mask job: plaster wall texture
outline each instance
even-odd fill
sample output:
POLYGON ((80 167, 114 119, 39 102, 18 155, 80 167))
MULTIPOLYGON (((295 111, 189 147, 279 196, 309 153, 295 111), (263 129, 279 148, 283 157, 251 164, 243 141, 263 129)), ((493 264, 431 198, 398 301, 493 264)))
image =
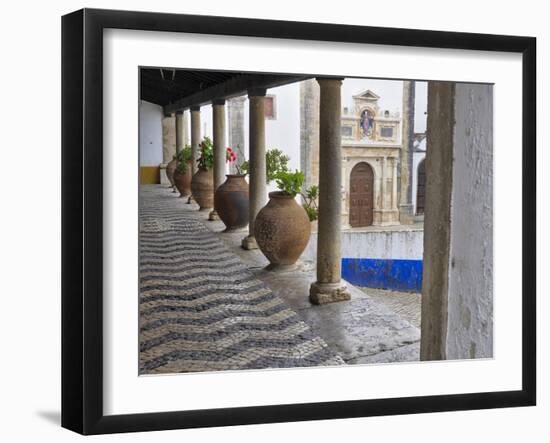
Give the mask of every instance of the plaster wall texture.
POLYGON ((139 150, 140 166, 159 166, 163 161, 163 128, 162 124, 163 114, 163 107, 141 100, 139 104, 139 150))
POLYGON ((493 125, 493 86, 477 84, 458 84, 456 85, 453 177, 451 208, 450 266, 449 273, 447 359, 484 358, 493 356, 493 125))
POLYGON ((431 173, 426 176, 426 200, 430 202, 425 209, 424 273, 423 279, 421 360, 442 359, 488 358, 493 356, 493 185, 493 128, 493 91, 491 85, 434 82, 429 85, 428 146, 425 168, 431 173))

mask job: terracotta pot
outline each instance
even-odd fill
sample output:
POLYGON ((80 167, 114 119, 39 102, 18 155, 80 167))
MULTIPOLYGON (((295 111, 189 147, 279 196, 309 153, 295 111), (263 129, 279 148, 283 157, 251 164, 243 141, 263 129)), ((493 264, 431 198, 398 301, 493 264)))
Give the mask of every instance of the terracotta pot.
POLYGON ((298 259, 306 247, 309 241, 311 225, 306 212, 296 201, 294 197, 280 192, 269 192, 270 199, 267 205, 261 209, 256 218, 254 225, 254 235, 259 248, 271 263, 268 268, 273 269, 293 265, 298 259))
POLYGON ((199 205, 201 211, 209 210, 213 208, 214 198, 213 172, 212 169, 208 170, 203 168, 199 168, 192 178, 191 185, 192 196, 199 205))
POLYGON ((192 175, 191 166, 191 162, 188 162, 187 166, 186 173, 184 174, 180 172, 176 169, 173 175, 173 180, 176 187, 180 193, 180 197, 183 197, 191 195, 191 185, 192 175))
POLYGON ((176 169, 177 163, 177 159, 173 159, 167 164, 166 169, 166 174, 169 181, 172 186, 175 186, 174 179, 174 174, 176 169))
POLYGON ((245 175, 226 175, 227 179, 223 184, 219 186, 215 193, 214 200, 214 206, 220 218, 226 226, 226 231, 230 231, 246 227, 249 220, 249 186, 245 179, 245 175))

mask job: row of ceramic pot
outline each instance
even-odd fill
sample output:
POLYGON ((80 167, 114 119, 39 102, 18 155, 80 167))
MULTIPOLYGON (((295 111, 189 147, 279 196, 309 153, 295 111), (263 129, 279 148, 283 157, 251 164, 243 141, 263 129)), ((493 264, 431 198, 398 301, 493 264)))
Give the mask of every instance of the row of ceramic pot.
MULTIPOLYGON (((269 201, 257 214, 254 224, 254 236, 261 251, 271 263, 271 268, 293 265, 304 251, 310 238, 311 224, 306 212, 296 201, 294 196, 278 192, 270 192, 269 201)), ((249 187, 244 175, 226 175, 226 181, 213 193, 213 170, 200 169, 192 176, 190 163, 185 174, 179 173, 170 162, 167 166, 167 175, 170 181, 178 190, 181 197, 192 195, 202 211, 215 207, 220 218, 226 226, 226 232, 232 231, 246 227, 249 220, 249 187)))

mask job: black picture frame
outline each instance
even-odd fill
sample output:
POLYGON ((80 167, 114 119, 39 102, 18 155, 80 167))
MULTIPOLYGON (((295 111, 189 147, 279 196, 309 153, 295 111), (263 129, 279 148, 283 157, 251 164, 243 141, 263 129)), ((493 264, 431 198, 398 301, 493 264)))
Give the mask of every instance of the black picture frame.
POLYGON ((83 9, 64 16, 62 20, 62 426, 83 434, 94 434, 312 420, 509 407, 536 405, 536 38, 525 37, 370 27, 142 12, 83 9), (102 116, 103 30, 108 28, 309 40, 509 52, 522 54, 523 77, 522 94, 522 193, 523 197, 522 218, 522 390, 493 392, 299 404, 291 404, 107 416, 103 412, 102 276, 103 258, 102 166, 103 162, 102 137, 103 131, 102 116))

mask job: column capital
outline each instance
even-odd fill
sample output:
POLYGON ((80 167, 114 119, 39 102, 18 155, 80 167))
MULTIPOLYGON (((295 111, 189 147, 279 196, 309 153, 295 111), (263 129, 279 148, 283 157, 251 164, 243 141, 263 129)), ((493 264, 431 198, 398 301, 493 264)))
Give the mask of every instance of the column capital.
POLYGON ((199 106, 190 106, 190 111, 200 111, 201 107, 199 106))
POLYGON ((212 100, 212 105, 225 105, 225 98, 217 98, 212 100))
POLYGON ((169 112, 164 112, 164 117, 166 118, 173 117, 173 113, 169 112))
POLYGON ((317 82, 321 83, 322 82, 338 82, 340 85, 344 79, 344 77, 325 77, 319 76, 321 77, 316 77, 317 82))
POLYGON ((249 89, 248 90, 248 96, 250 97, 257 96, 255 97, 265 96, 267 91, 266 88, 251 88, 249 89))

